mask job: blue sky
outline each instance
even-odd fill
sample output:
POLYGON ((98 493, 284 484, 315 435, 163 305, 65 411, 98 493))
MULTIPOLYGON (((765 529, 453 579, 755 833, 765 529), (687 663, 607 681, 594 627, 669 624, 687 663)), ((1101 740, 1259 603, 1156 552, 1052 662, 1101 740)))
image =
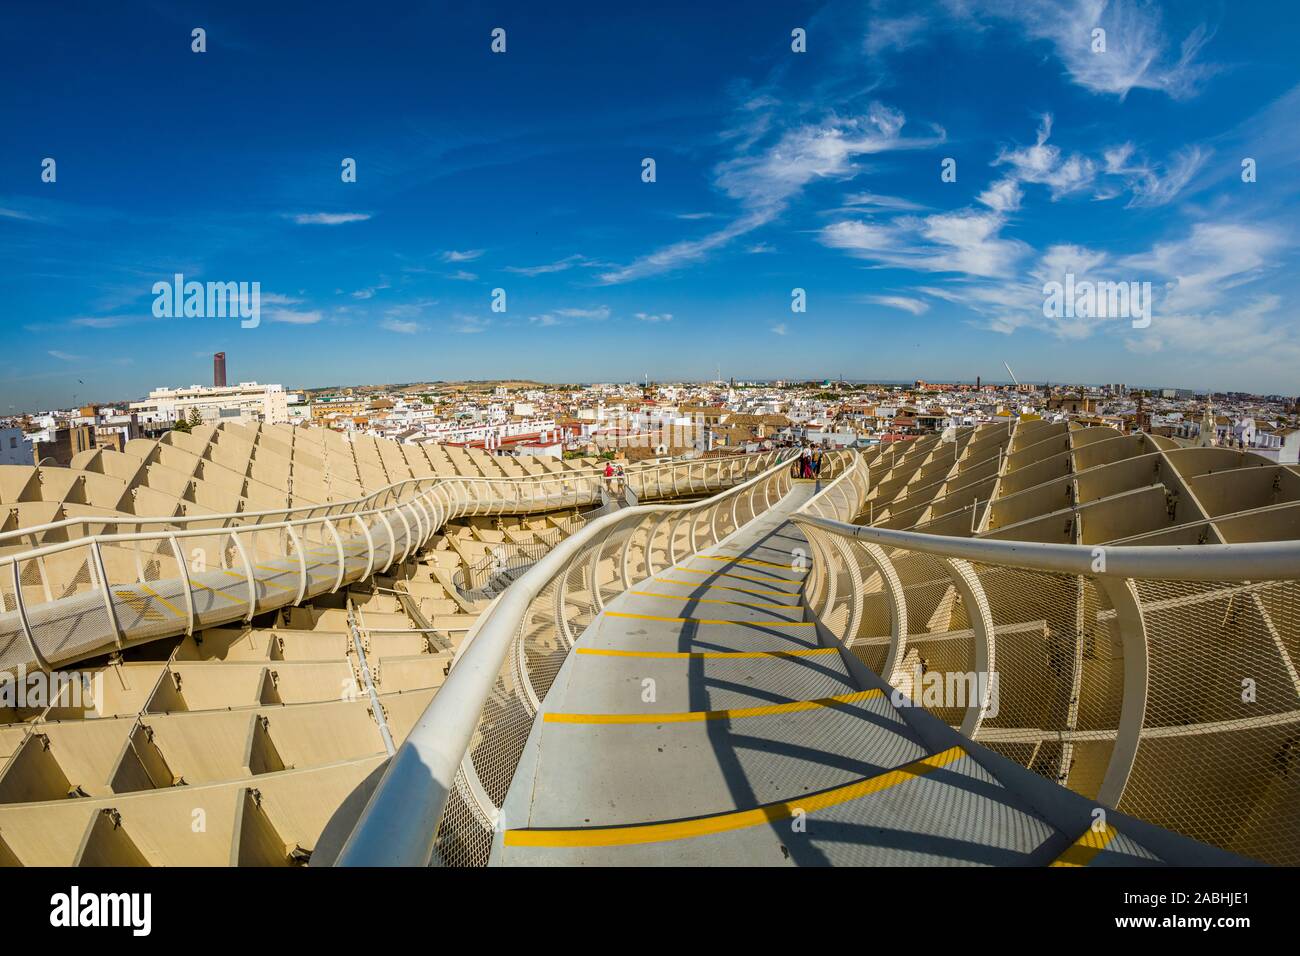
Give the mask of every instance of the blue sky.
POLYGON ((136 396, 152 387, 210 381, 211 352, 225 350, 232 379, 321 384, 508 377, 569 381, 735 377, 1002 379, 1006 360, 1023 380, 1120 382, 1294 393, 1300 354, 1295 237, 1300 191, 1300 6, 1289 1, 1148 3, 1093 0, 860 1, 853 3, 161 3, 30 5, 5 12, 0 44, 4 146, 0 150, 0 412, 136 396), (1096 280, 1152 282, 1153 323, 1045 319, 1042 284, 1067 272, 1096 280), (153 318, 153 284, 178 272, 198 281, 260 281, 263 322, 253 330, 224 318, 153 318), (191 28, 207 29, 207 53, 191 53, 191 28), (506 53, 490 52, 490 31, 506 29, 506 53), (357 182, 341 181, 342 158, 356 158, 357 182), (57 182, 41 182, 43 158, 57 160, 57 182), (492 289, 506 289, 507 312, 491 312, 492 289), (795 27, 807 30, 807 53, 790 50, 795 27), (793 288, 806 289, 807 311, 791 312, 793 288), (1257 182, 1242 183, 1241 161, 1256 160, 1257 182), (643 158, 655 158, 657 182, 642 182, 643 158), (1092 52, 1094 27, 1106 30, 1106 52, 1092 52), (946 158, 956 160, 956 182, 940 179, 946 158))

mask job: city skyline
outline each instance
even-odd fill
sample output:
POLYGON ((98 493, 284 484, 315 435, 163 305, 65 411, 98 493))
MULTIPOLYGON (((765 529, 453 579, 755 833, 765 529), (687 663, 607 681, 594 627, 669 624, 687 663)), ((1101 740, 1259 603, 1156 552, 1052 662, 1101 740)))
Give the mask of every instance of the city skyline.
POLYGON ((23 47, 24 34, 55 35, 49 11, 15 14, 3 59, 11 80, 10 147, 0 159, 0 281, 7 316, 0 330, 0 408, 31 411, 210 380, 212 353, 227 352, 232 380, 293 384, 525 378, 543 381, 711 380, 717 368, 742 379, 997 380, 1005 360, 1023 381, 1136 382, 1199 390, 1293 394, 1300 335, 1292 315, 1299 80, 1288 47, 1298 13, 1282 2, 1231 11, 1219 4, 953 2, 796 4, 790 8, 603 10, 600 24, 501 7, 464 11, 439 4, 385 13, 382 30, 342 32, 342 17, 184 4, 112 13, 87 6, 48 50, 23 47), (1152 324, 1142 329, 1125 318, 1090 323, 1044 317, 1043 283, 1074 273, 1100 281, 1153 283, 1152 324), (231 318, 155 318, 153 285, 178 273, 203 282, 259 282, 262 322, 252 329, 231 318), (192 28, 206 30, 206 52, 192 53, 192 28), (492 53, 492 29, 506 29, 506 52, 492 53), (493 289, 506 290, 507 311, 492 312, 493 289), (44 158, 57 160, 56 181, 42 182, 44 158), (1106 30, 1106 52, 1091 49, 1097 25, 1106 30), (343 182, 343 160, 356 160, 356 182, 343 182), (1253 159, 1257 182, 1243 182, 1242 160, 1253 159), (655 182, 643 182, 643 159, 655 159, 655 182), (795 289, 805 292, 806 312, 791 312, 795 289))

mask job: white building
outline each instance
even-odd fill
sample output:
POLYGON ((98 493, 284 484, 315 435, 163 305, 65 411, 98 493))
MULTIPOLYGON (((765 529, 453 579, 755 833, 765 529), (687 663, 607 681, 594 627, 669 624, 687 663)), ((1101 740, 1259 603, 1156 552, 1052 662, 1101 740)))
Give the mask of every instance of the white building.
POLYGON ((152 390, 146 400, 131 403, 130 410, 138 415, 141 422, 169 423, 190 415, 192 409, 197 409, 204 422, 235 418, 261 421, 271 424, 290 423, 288 394, 281 384, 261 385, 254 381, 231 386, 218 387, 194 385, 187 388, 170 389, 164 388, 152 390))
POLYGON ((33 446, 31 441, 24 433, 21 428, 13 427, 0 428, 0 465, 33 465, 33 446))

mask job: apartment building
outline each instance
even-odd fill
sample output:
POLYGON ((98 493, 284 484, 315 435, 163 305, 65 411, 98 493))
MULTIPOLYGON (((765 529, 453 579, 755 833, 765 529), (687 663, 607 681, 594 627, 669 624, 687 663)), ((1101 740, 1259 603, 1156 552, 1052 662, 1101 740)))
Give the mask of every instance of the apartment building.
POLYGON ((282 385, 242 382, 237 385, 221 387, 196 385, 175 389, 161 388, 151 391, 146 400, 131 403, 130 409, 139 416, 141 422, 174 422, 183 417, 189 418, 192 410, 197 409, 203 422, 236 419, 247 419, 273 424, 282 424, 290 422, 289 396, 282 385))
POLYGON ((15 427, 0 428, 0 465, 33 465, 33 443, 25 434, 21 428, 15 427))

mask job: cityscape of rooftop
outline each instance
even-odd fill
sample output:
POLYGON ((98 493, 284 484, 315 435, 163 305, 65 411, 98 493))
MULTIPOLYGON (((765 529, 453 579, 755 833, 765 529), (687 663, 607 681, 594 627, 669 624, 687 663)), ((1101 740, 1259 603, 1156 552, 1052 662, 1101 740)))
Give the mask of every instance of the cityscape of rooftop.
MULTIPOLYGON (((16 920, 181 939, 198 911, 233 915, 212 933, 291 931, 339 944, 306 873, 255 884, 242 869, 331 869, 339 919, 410 934, 453 891, 452 919, 498 924, 509 899, 479 872, 563 867, 589 908, 624 911, 636 872, 671 867, 877 869, 890 908, 926 898, 956 927, 1015 901, 1025 935, 1061 928, 1251 929, 1285 915, 1278 869, 1300 866, 1300 258, 1300 4, 1278 0, 836 0, 651 4, 165 2, 102 5, 79 0, 0 13, 0 77, 8 81, 0 172, 0 878, 16 920), (1011 871, 1087 869, 1071 886, 1011 871)), ((675 881, 681 904, 742 907, 800 887, 741 879, 718 895, 675 881)))

